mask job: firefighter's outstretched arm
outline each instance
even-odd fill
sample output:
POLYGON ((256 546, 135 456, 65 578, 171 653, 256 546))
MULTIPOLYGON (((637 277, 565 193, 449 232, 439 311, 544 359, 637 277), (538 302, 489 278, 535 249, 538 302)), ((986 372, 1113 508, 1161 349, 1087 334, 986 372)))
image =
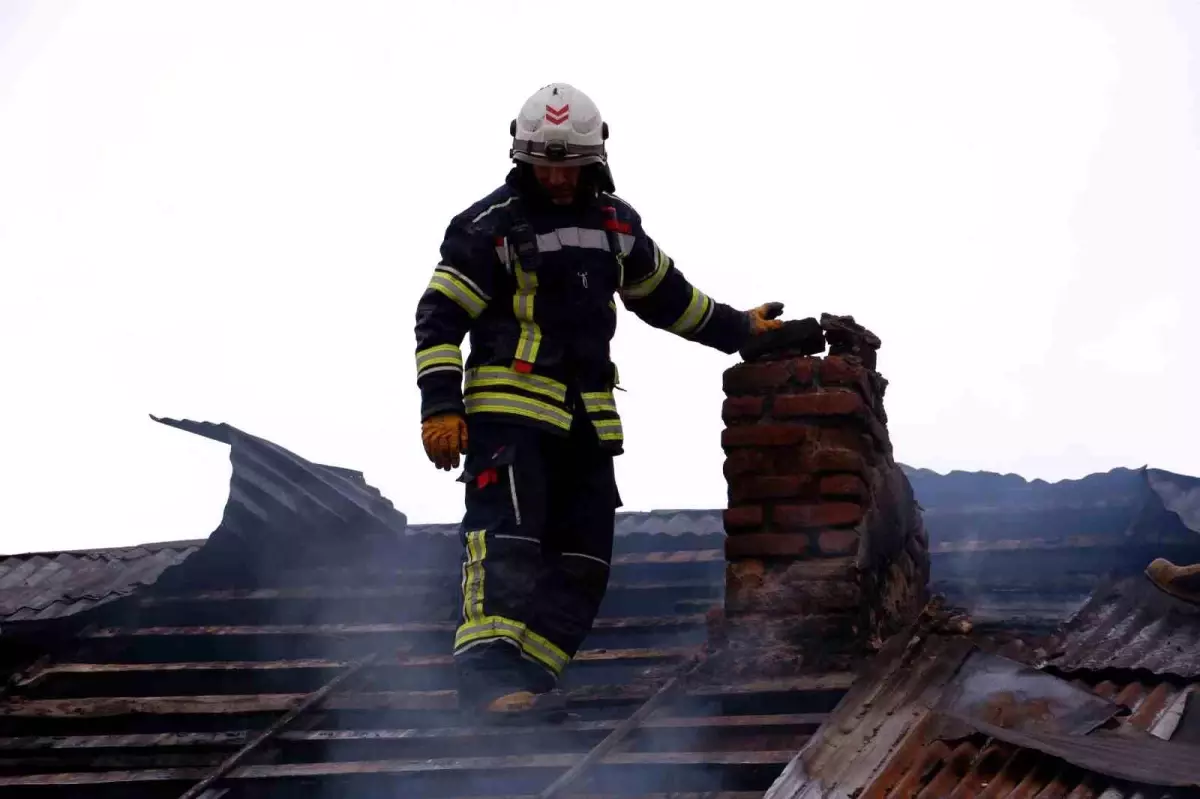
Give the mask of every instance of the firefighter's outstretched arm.
POLYGON ((776 318, 784 311, 782 303, 767 303, 749 311, 741 311, 714 300, 689 282, 668 255, 637 225, 633 227, 634 243, 625 261, 622 287, 619 292, 624 306, 650 325, 729 354, 736 352, 745 345, 749 337, 781 326, 782 322, 776 318))
POLYGON ((417 305, 415 330, 416 344, 416 377, 421 396, 422 441, 430 460, 440 469, 456 468, 468 444, 462 393, 463 361, 461 345, 475 319, 479 317, 490 302, 495 278, 495 256, 488 237, 473 229, 467 219, 455 218, 447 229, 441 249, 441 258, 417 305))

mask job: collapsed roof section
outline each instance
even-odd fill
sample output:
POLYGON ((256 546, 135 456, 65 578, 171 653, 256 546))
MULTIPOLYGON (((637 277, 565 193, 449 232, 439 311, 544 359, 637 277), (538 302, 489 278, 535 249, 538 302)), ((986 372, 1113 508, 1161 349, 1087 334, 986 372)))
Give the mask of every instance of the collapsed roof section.
POLYGON ((810 799, 908 797, 955 799, 962 797, 1070 797, 1074 799, 1154 796, 1163 799, 1193 796, 1200 785, 1200 683, 1144 671, 1140 677, 1078 670, 1070 680, 982 649, 977 638, 944 632, 936 614, 928 614, 910 634, 895 636, 766 794, 766 799, 810 799))

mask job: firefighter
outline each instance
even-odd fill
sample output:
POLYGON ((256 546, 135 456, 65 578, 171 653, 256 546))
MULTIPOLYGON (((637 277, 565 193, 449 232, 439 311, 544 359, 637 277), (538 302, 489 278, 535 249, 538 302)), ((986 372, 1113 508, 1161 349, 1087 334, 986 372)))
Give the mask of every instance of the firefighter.
POLYGON ((462 456, 465 496, 460 621, 453 646, 461 708, 501 714, 533 709, 539 697, 551 691, 590 630, 608 585, 616 509, 621 506, 612 458, 622 452, 623 433, 613 395, 619 376, 609 354, 616 323, 615 294, 627 309, 651 325, 728 354, 737 352, 752 335, 780 326, 781 303, 769 303, 747 313, 717 302, 692 285, 645 230, 635 209, 616 196, 606 156, 607 125, 590 97, 566 83, 545 86, 527 100, 510 126, 512 167, 503 185, 453 218, 446 230, 437 267, 417 306, 415 327, 417 380, 421 396, 422 441, 428 457, 441 470, 457 469, 462 456), (465 365, 460 344, 469 333, 470 349, 465 365))

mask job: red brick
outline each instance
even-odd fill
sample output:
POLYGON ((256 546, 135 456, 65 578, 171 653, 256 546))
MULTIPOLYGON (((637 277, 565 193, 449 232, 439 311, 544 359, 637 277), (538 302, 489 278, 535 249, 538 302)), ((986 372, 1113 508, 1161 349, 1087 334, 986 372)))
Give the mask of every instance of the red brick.
POLYGON ((781 394, 774 397, 772 405, 772 414, 777 417, 784 418, 800 416, 835 416, 859 414, 866 409, 862 397, 853 391, 839 390, 798 394, 781 394))
POLYGON ((808 536, 801 534, 781 534, 759 533, 755 534, 738 535, 727 537, 725 543, 725 554, 728 559, 751 557, 796 557, 810 554, 811 543, 808 536))
POLYGON ((850 525, 858 523, 863 518, 863 509, 858 504, 847 502, 831 502, 818 504, 798 505, 782 505, 775 507, 772 518, 774 523, 785 529, 791 529, 850 525))
POLYGON ((722 419, 728 423, 732 420, 752 419, 756 420, 763 415, 764 401, 763 397, 745 396, 726 397, 722 405, 722 419))
POLYGON ((792 376, 792 362, 784 360, 759 363, 740 363, 726 370, 723 376, 723 385, 726 395, 733 396, 761 394, 786 385, 792 376))
POLYGON ((764 512, 761 505, 746 505, 732 508, 725 510, 723 515, 724 525, 727 531, 741 529, 761 527, 764 519, 764 512))
POLYGON ((722 433, 722 446, 726 448, 746 447, 797 446, 805 440, 805 426, 796 424, 761 424, 726 428, 722 433))
POLYGON ((823 554, 830 555, 843 555, 856 553, 859 545, 859 535, 857 531, 850 529, 840 529, 838 530, 827 530, 821 533, 818 538, 818 547, 823 554))
POLYGON ((729 498, 731 503, 739 503, 745 501, 772 499, 797 498, 813 487, 813 481, 805 476, 792 475, 790 476, 746 476, 736 477, 729 481, 729 498))
POLYGON ((815 449, 833 449, 840 450, 861 451, 874 449, 875 445, 874 441, 863 433, 861 428, 853 424, 835 424, 825 426, 814 426, 810 428, 807 440, 815 449))
POLYGON ((812 470, 819 473, 840 472, 847 472, 862 475, 866 475, 866 463, 861 455, 853 451, 847 450, 828 449, 817 451, 813 456, 811 466, 812 470))
POLYGON ((823 477, 820 481, 819 488, 821 495, 827 497, 851 497, 861 499, 868 495, 868 489, 864 481, 856 475, 846 474, 837 474, 823 477))
POLYGON ((792 361, 793 377, 793 384, 803 387, 811 386, 814 382, 814 377, 817 372, 817 367, 818 361, 810 357, 796 358, 792 361))
POLYGON ((867 370, 862 366, 850 363, 840 356, 828 356, 821 361, 819 371, 821 386, 840 386, 860 389, 864 391, 869 391, 869 384, 867 380, 867 370))
MULTIPOLYGON (((811 470, 811 447, 790 447, 776 448, 768 454, 772 457, 772 468, 774 474, 787 475, 807 475, 811 470)), ((809 429, 808 436, 819 431, 809 429)))
POLYGON ((756 449, 736 449, 728 453, 723 466, 723 472, 727 481, 742 475, 759 475, 772 473, 773 463, 768 451, 756 449))

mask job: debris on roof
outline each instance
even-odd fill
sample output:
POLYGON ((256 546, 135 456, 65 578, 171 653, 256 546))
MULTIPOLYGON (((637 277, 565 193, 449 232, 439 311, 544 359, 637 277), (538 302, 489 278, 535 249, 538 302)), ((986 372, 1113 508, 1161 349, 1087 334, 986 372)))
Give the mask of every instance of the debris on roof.
POLYGON ((1198 686, 1158 680, 1120 686, 1105 681, 1067 680, 980 650, 969 637, 941 632, 932 614, 910 633, 896 636, 767 792, 766 799, 823 799, 827 797, 927 797, 1006 796, 1055 797, 1191 796, 1172 789, 1200 787, 1200 745, 1171 740, 1190 695, 1198 686))
POLYGON ((1200 606, 1172 596, 1160 590, 1143 574, 1101 587, 1079 611, 1065 622, 1055 637, 1047 661, 1047 666, 1066 674, 1083 670, 1092 671, 1119 670, 1148 672, 1191 680, 1200 678, 1200 606))

